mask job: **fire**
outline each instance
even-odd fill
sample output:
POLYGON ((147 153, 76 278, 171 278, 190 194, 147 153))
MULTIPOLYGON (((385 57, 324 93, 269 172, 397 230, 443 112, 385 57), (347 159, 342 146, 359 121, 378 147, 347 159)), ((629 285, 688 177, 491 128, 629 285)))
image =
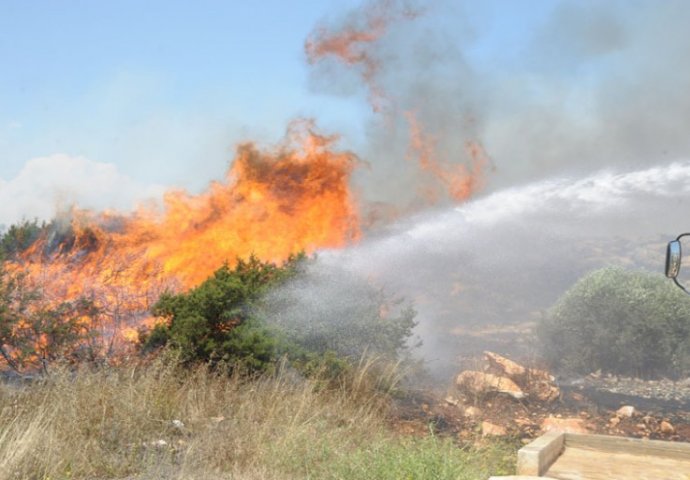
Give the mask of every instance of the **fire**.
POLYGON ((465 141, 465 150, 471 161, 471 167, 462 164, 443 162, 439 159, 436 146, 436 139, 425 131, 413 112, 406 112, 405 116, 409 125, 409 157, 417 157, 420 168, 431 175, 436 182, 434 187, 427 186, 422 193, 432 204, 438 200, 439 194, 435 186, 441 185, 451 199, 459 202, 468 198, 483 186, 483 173, 490 163, 490 159, 481 145, 475 141, 465 141))
POLYGON ((389 0, 376 1, 361 9, 352 23, 345 25, 342 29, 333 31, 322 26, 315 29, 306 41, 304 48, 309 63, 313 65, 328 57, 333 57, 350 67, 357 68, 362 80, 369 91, 368 98, 370 105, 375 112, 381 112, 390 100, 386 92, 378 82, 377 78, 381 64, 372 48, 386 33, 391 23, 403 19, 413 19, 418 16, 419 12, 403 8, 389 0))
POLYGON ((250 143, 240 145, 225 182, 214 182, 204 194, 192 195, 180 190, 169 191, 165 196, 163 211, 142 209, 131 215, 74 210, 68 223, 61 228, 52 229, 19 257, 7 263, 7 269, 26 272, 27 282, 39 289, 44 302, 54 305, 87 297, 98 307, 99 315, 88 319, 90 328, 103 334, 112 349, 117 342, 135 338, 136 327, 153 323, 148 312, 162 292, 187 289, 199 284, 224 263, 254 255, 265 261, 280 261, 299 251, 312 252, 319 248, 341 247, 360 238, 359 218, 355 200, 349 189, 350 176, 358 161, 355 154, 331 150, 337 138, 317 134, 309 120, 292 123, 285 142, 271 151, 263 151, 250 143))
POLYGON ((383 60, 386 56, 380 50, 381 44, 393 23, 415 20, 425 12, 412 10, 393 0, 377 0, 359 10, 340 27, 332 30, 322 26, 314 30, 305 43, 305 52, 309 63, 313 65, 330 58, 355 71, 368 91, 368 101, 373 111, 383 116, 390 128, 395 128, 399 121, 406 122, 408 126, 407 142, 409 146, 408 158, 416 158, 421 172, 427 174, 426 182, 419 186, 421 196, 428 204, 435 204, 446 198, 456 201, 464 201, 482 187, 485 169, 492 163, 478 141, 468 140, 465 144, 465 154, 458 158, 440 158, 436 137, 428 131, 416 109, 411 108, 382 86, 386 76, 383 60), (468 165, 460 163, 464 160, 469 160, 468 165))

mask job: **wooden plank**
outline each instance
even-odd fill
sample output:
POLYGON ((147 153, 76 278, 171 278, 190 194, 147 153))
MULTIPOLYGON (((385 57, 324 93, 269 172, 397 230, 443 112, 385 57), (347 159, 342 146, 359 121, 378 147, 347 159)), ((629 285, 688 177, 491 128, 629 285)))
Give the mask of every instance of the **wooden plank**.
POLYGON ((518 451, 517 470, 517 475, 525 475, 540 476, 544 474, 562 452, 564 448, 565 436, 564 432, 555 431, 551 431, 539 437, 518 451))
POLYGON ((657 456, 637 455, 626 453, 615 453, 596 450, 575 448, 570 445, 545 473, 547 477, 560 480, 690 480, 690 457, 683 460, 657 456))
POLYGON ((672 442, 601 435, 581 434, 571 434, 565 434, 565 448, 572 448, 585 449, 613 453, 626 453, 636 455, 642 455, 655 456, 674 459, 685 460, 690 459, 690 444, 682 442, 672 442))

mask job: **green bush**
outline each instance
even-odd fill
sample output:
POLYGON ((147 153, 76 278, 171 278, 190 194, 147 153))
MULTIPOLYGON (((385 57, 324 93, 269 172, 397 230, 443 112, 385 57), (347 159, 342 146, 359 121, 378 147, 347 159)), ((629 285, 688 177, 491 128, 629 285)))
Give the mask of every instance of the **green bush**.
POLYGON ((303 256, 291 257, 283 266, 261 261, 253 256, 246 260, 239 259, 234 269, 225 265, 199 286, 186 293, 162 295, 152 310, 153 314, 166 320, 164 324, 158 325, 149 334, 144 333, 141 338, 145 350, 168 344, 180 353, 182 359, 189 362, 202 362, 234 364, 240 363, 252 370, 266 370, 275 359, 278 351, 278 338, 265 326, 253 318, 251 314, 256 304, 269 288, 294 275, 303 256))
POLYGON ((166 345, 176 350, 184 361, 241 366, 252 372, 270 370, 280 358, 285 357, 295 367, 306 374, 319 373, 335 378, 367 353, 395 359, 405 350, 414 324, 414 312, 410 307, 388 301, 384 293, 365 282, 349 283, 347 291, 337 290, 341 299, 337 309, 321 288, 324 279, 313 271, 314 261, 300 255, 291 258, 282 266, 263 262, 253 257, 246 261, 240 260, 234 268, 225 265, 201 285, 187 293, 163 295, 153 309, 153 314, 164 319, 164 323, 149 332, 142 332, 141 341, 145 351, 166 345), (305 302, 305 298, 319 298, 316 310, 313 302, 305 302))
POLYGON ((590 273, 581 279, 561 297, 538 325, 537 332, 543 355, 552 368, 560 372, 583 374, 599 370, 616 374, 646 377, 665 376, 676 377, 690 375, 690 299, 661 275, 615 268, 607 268, 590 273))

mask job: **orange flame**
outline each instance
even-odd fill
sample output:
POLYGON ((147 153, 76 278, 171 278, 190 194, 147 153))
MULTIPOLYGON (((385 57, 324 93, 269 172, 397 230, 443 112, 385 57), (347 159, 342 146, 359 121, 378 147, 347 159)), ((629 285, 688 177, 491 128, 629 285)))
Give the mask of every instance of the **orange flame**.
MULTIPOLYGON (((484 185, 483 172, 490 163, 490 159, 480 144, 475 141, 465 141, 465 149, 471 160, 471 168, 463 164, 450 164, 440 161, 437 157, 436 138, 432 135, 426 133, 413 112, 404 112, 409 125, 410 149, 410 156, 417 156, 420 167, 425 171, 430 173, 445 189, 450 198, 456 201, 466 200, 484 185)), ((439 194, 432 186, 422 192, 431 203, 435 203, 438 199, 439 194)))
POLYGON ((361 77, 369 92, 368 99, 372 109, 376 112, 381 112, 389 101, 388 96, 377 80, 380 67, 380 62, 371 47, 385 35, 391 22, 401 19, 414 19, 420 12, 402 9, 391 0, 383 0, 369 4, 359 12, 353 24, 349 24, 337 31, 332 31, 322 26, 317 28, 305 42, 305 50, 309 64, 315 64, 328 57, 333 57, 351 67, 359 68, 361 77))
POLYGON ((240 145, 225 182, 212 183, 207 192, 195 196, 180 190, 167 192, 163 212, 142 209, 129 216, 76 210, 72 212, 67 232, 52 232, 32 245, 20 258, 7 263, 8 269, 27 272, 29 283, 40 290, 45 302, 56 304, 84 297, 91 299, 101 309, 91 328, 102 332, 112 348, 114 343, 133 337, 136 326, 152 323, 147 312, 164 290, 177 291, 195 286, 208 277, 225 262, 232 263, 253 254, 265 261, 280 261, 299 251, 312 252, 319 248, 341 247, 360 238, 359 218, 354 199, 349 189, 350 176, 358 161, 355 154, 330 150, 337 138, 316 134, 310 121, 292 123, 285 142, 273 151, 265 152, 250 143, 240 145))
MULTIPOLYGON (((394 0, 377 0, 358 11, 340 29, 330 30, 324 27, 317 28, 305 42, 305 50, 309 64, 315 64, 329 57, 334 58, 346 66, 357 71, 368 91, 368 100, 374 112, 384 114, 390 125, 395 125, 394 118, 403 107, 395 104, 395 99, 379 84, 383 65, 377 51, 377 44, 383 39, 392 23, 419 17, 424 12, 410 10, 394 0)), ((442 161, 438 157, 435 137, 426 132, 417 114, 406 110, 403 115, 409 126, 409 157, 417 157, 420 169, 431 175, 433 181, 421 186, 419 191, 428 204, 435 204, 446 196, 457 202, 465 200, 482 187, 485 168, 490 164, 490 159, 478 142, 466 141, 465 149, 471 161, 470 166, 455 162, 442 161)))

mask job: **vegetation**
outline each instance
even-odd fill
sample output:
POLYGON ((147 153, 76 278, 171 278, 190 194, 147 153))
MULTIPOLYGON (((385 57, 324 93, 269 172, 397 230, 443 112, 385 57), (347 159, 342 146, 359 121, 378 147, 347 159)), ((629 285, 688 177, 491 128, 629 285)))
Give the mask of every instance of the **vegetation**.
POLYGON ((27 368, 33 369, 40 368, 47 372, 48 364, 56 360, 71 357, 75 359, 84 349, 93 334, 85 328, 83 320, 88 317, 95 317, 98 313, 92 302, 83 299, 73 302, 63 302, 56 305, 50 305, 45 302, 38 291, 28 285, 23 274, 7 270, 0 255, 0 355, 11 369, 19 372, 27 368))
POLYGON ((593 272, 578 281, 551 309, 538 327, 538 334, 545 358, 557 371, 584 374, 599 370, 617 374, 647 377, 660 376, 690 376, 690 300, 661 275, 615 268, 608 268, 593 272))
MULTIPOLYGON (((152 310, 164 323, 140 334, 142 352, 157 352, 117 366, 84 362, 93 335, 84 325, 101 315, 93 303, 83 300, 49 305, 21 272, 0 260, 0 354, 15 371, 41 366, 45 373, 23 383, 0 382, 0 480, 30 479, 155 479, 162 478, 321 479, 398 478, 483 479, 492 474, 512 474, 515 445, 497 441, 482 447, 457 445, 452 439, 437 437, 431 429, 424 439, 400 435, 389 420, 394 391, 401 374, 397 362, 407 351, 416 312, 365 282, 347 279, 346 291, 358 300, 334 307, 324 298, 315 309, 300 301, 300 292, 308 286, 304 269, 310 260, 299 254, 280 266, 253 258, 222 267, 202 285, 183 294, 163 294, 152 310)), ((14 258, 31 245, 43 227, 32 221, 9 229, 0 239, 0 253, 14 258)))
POLYGON ((275 360, 278 353, 277 339, 267 328, 251 317, 257 301, 272 287, 294 275, 303 256, 292 257, 281 267, 269 262, 263 262, 252 256, 249 260, 239 259, 235 267, 223 266, 214 275, 199 286, 186 293, 176 294, 164 294, 153 308, 154 315, 164 318, 166 323, 158 325, 148 336, 145 332, 141 339, 145 348, 149 349, 168 344, 179 352, 186 362, 206 362, 232 364, 240 362, 252 370, 264 370, 275 360))
POLYGON ((413 308, 401 299, 390 298, 383 290, 374 287, 367 281, 338 268, 318 266, 309 270, 308 275, 298 275, 287 284, 272 290, 269 296, 262 302, 259 314, 266 322, 278 328, 287 340, 305 350, 323 355, 330 352, 342 357, 356 360, 366 354, 380 355, 393 359, 404 359, 413 343, 412 336, 416 313, 413 308))
POLYGON ((186 363, 207 362, 213 365, 240 365, 251 372, 271 370, 281 358, 286 357, 303 372, 308 373, 327 367, 335 375, 360 359, 365 353, 382 356, 395 360, 404 349, 414 326, 414 311, 407 307, 398 315, 386 314, 383 308, 386 304, 385 295, 367 284, 359 284, 361 296, 344 310, 315 312, 292 296, 274 294, 290 279, 294 285, 288 290, 302 292, 301 278, 303 269, 310 260, 299 254, 280 266, 252 257, 247 261, 239 260, 235 267, 224 266, 198 287, 186 293, 163 295, 152 311, 166 321, 149 333, 143 332, 142 341, 145 351, 165 345, 177 351, 186 363), (290 318, 289 312, 296 313, 300 318, 290 318), (270 291, 275 292, 268 301, 266 294, 270 291), (339 321, 332 321, 329 317, 338 316, 339 321))
POLYGON ((20 387, 0 384, 0 480, 28 479, 110 479, 121 478, 144 479, 176 478, 195 479, 345 479, 380 478, 486 479, 490 474, 511 474, 516 445, 495 442, 485 447, 459 447, 450 440, 428 435, 425 439, 402 436, 387 423, 389 399, 377 386, 396 373, 367 362, 348 374, 337 388, 324 389, 318 378, 304 379, 289 368, 278 368, 274 373, 248 377, 202 367, 187 368, 168 358, 160 357, 148 366, 139 364, 107 369, 55 370, 49 377, 20 387))
POLYGON ((0 257, 10 258, 21 253, 30 247, 39 237, 43 233, 48 229, 48 225, 44 222, 40 222, 37 220, 25 220, 19 223, 11 225, 7 230, 0 235, 0 257))

